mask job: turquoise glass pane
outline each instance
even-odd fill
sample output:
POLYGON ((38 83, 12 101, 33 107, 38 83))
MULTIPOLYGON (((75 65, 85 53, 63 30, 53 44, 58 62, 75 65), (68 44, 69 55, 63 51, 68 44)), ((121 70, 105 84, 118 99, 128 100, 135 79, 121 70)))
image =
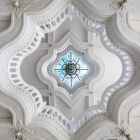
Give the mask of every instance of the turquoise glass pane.
POLYGON ((88 66, 87 65, 83 63, 82 58, 77 55, 72 51, 68 51, 64 56, 61 56, 58 62, 55 66, 54 71, 57 77, 60 79, 61 83, 65 83, 68 87, 72 88, 79 82, 81 82, 83 77, 87 74, 88 70, 88 66))

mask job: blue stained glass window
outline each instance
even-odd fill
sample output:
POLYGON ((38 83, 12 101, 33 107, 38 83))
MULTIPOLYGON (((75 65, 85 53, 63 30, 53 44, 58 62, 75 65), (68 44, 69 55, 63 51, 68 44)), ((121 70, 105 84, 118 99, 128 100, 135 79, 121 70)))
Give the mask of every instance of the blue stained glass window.
POLYGON ((61 83, 65 83, 69 88, 73 88, 77 83, 81 82, 83 77, 88 73, 88 66, 83 62, 81 57, 77 55, 72 51, 71 50, 69 51, 63 56, 61 56, 57 64, 55 65, 54 72, 58 78, 59 78, 61 83))

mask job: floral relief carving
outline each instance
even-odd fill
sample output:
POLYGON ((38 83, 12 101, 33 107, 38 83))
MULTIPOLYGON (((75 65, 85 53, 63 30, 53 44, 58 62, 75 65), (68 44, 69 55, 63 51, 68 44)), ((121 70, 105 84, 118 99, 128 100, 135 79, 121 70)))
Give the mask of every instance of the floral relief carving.
POLYGON ((9 0, 11 1, 7 4, 10 11, 14 13, 19 19, 21 15, 30 8, 31 8, 33 2, 40 1, 38 0, 9 0))
POLYGON ((24 11, 25 11, 31 7, 30 3, 29 6, 26 0, 12 0, 7 4, 9 9, 9 10, 15 14, 16 16, 20 18, 20 17, 24 11))
POLYGON ((116 0, 114 1, 110 4, 110 6, 111 8, 117 12, 118 12, 121 17, 122 17, 127 10, 128 6, 128 0, 116 0))
POLYGON ((33 135, 33 131, 25 127, 21 121, 19 120, 15 128, 12 128, 11 132, 12 132, 14 138, 15 136, 15 140, 17 140, 22 139, 20 140, 25 139, 23 140, 28 140, 28 138, 32 133, 33 135))

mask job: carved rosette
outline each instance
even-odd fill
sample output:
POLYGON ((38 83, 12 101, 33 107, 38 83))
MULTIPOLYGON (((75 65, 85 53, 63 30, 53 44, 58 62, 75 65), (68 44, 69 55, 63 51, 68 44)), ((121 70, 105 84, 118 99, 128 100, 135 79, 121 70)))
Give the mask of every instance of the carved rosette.
POLYGON ((24 124, 19 120, 16 126, 13 128, 11 130, 12 135, 15 139, 16 140, 23 139, 24 140, 28 140, 28 137, 33 134, 33 131, 24 126, 24 124))
POLYGON ((21 15, 26 11, 32 7, 32 3, 36 2, 37 1, 38 2, 40 0, 10 0, 10 1, 7 5, 9 10, 16 15, 16 17, 20 18, 21 15))

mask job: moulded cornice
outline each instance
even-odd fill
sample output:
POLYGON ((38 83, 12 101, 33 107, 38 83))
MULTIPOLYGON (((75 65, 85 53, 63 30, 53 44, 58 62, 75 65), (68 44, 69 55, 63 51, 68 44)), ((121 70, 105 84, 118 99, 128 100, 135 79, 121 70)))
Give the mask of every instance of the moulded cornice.
POLYGON ((137 47, 140 46, 139 42, 140 38, 139 33, 135 32, 130 26, 128 20, 128 15, 129 13, 126 14, 126 15, 121 18, 117 15, 116 16, 114 20, 116 20, 116 25, 117 23, 116 30, 117 32, 118 30, 118 33, 122 35, 123 39, 122 40, 126 43, 130 44, 130 45, 134 46, 136 45, 137 47))
POLYGON ((103 113, 103 114, 98 115, 93 118, 92 118, 82 127, 78 130, 75 134, 74 140, 81 140, 90 139, 91 136, 93 138, 91 139, 101 140, 105 138, 111 137, 115 137, 115 136, 112 132, 112 131, 116 126, 116 124, 110 120, 109 120, 107 115, 103 113))
MULTIPOLYGON (((138 103, 139 103, 139 88, 140 90, 139 85, 140 79, 139 77, 135 75, 133 80, 129 86, 128 86, 124 89, 120 90, 120 92, 119 92, 111 98, 108 106, 108 111, 110 115, 110 116, 113 120, 114 121, 119 124, 120 124, 122 120, 126 120, 126 121, 129 125, 129 120, 128 116, 130 109, 138 103)), ((139 73, 136 74, 139 75, 139 73)))
MULTIPOLYGON (((129 26, 127 23, 126 16, 122 17, 124 18, 120 18, 117 16, 115 17, 113 17, 109 20, 108 25, 111 28, 108 30, 108 34, 111 40, 113 40, 115 44, 117 44, 123 48, 121 49, 127 50, 128 53, 132 55, 131 58, 133 59, 134 69, 134 74, 133 78, 128 86, 126 86, 124 90, 119 91, 118 94, 114 95, 110 100, 108 107, 111 116, 112 113, 112 119, 117 122, 120 123, 122 119, 122 118, 120 115, 121 113, 118 114, 118 109, 122 107, 120 106, 123 106, 123 101, 127 100, 127 96, 129 98, 130 95, 134 95, 132 97, 136 95, 139 90, 139 84, 140 80, 139 73, 139 48, 138 39, 139 37, 137 33, 134 33, 134 32, 129 26), (112 32, 113 30, 114 34, 112 35, 111 31, 112 32), (122 24, 123 22, 124 24, 122 24), (123 25, 125 24, 125 26, 123 25), (116 22, 117 21, 119 22, 116 22)), ((127 109, 124 111, 125 117, 129 114, 125 113, 128 112, 129 109, 127 111, 127 109)), ((128 107, 124 106, 127 108, 129 108, 129 105, 127 105, 128 107)), ((128 118, 125 119, 128 120, 128 118)))
MULTIPOLYGON (((74 12, 76 17, 82 22, 85 27, 86 28, 91 31, 93 31, 100 35, 101 36, 101 40, 104 45, 107 49, 113 53, 115 53, 120 59, 122 63, 123 67, 123 72, 122 76, 115 84, 111 86, 105 91, 103 96, 102 97, 102 105, 104 106, 108 105, 105 103, 108 102, 109 97, 119 89, 125 86, 129 82, 132 77, 133 73, 133 69, 132 68, 133 66, 131 58, 127 52, 124 51, 126 50, 121 49, 121 47, 116 45, 108 36, 108 32, 105 28, 105 27, 109 27, 107 26, 104 27, 104 25, 95 21, 93 23, 93 19, 91 19, 80 11, 74 7, 72 7, 73 11, 74 12), (128 61, 130 62, 127 62, 128 61)), ((110 30, 112 34, 113 34, 113 30, 110 30)), ((110 27, 109 29, 111 29, 110 27)))
POLYGON ((90 2, 87 0, 79 0, 81 1, 75 0, 77 1, 73 1, 73 3, 79 10, 83 12, 87 15, 88 15, 90 19, 92 19, 96 21, 102 22, 106 22, 104 21, 106 20, 115 13, 115 10, 110 7, 110 4, 113 2, 110 0, 106 1, 102 0, 97 0, 99 1, 94 0, 90 0, 92 1, 90 2))
POLYGON ((29 127, 29 128, 33 130, 33 134, 35 135, 28 137, 32 140, 36 139, 39 140, 46 140, 46 138, 50 140, 56 140, 58 139, 54 136, 52 136, 54 135, 50 133, 45 129, 40 127, 39 125, 38 128, 36 124, 35 126, 31 124, 29 127))
MULTIPOLYGON (((20 19, 22 20, 16 20, 16 18, 14 14, 11 14, 10 16, 11 22, 10 26, 5 30, 0 33, 0 38, 1 38, 0 42, 0 46, 3 46, 7 43, 11 41, 15 38, 16 38, 20 31, 22 27, 22 21, 24 20, 20 19)), ((1 53, 3 49, 6 49, 3 47, 0 51, 1 53)))
POLYGON ((32 135, 28 138, 35 138, 39 137, 45 140, 46 140, 46 138, 50 140, 70 140, 70 136, 66 131, 65 132, 61 126, 58 125, 60 124, 55 124, 53 125, 54 120, 52 118, 52 120, 49 118, 46 119, 46 120, 42 117, 43 118, 36 118, 32 121, 28 127, 32 130, 34 135, 32 135), (47 122, 48 125, 44 125, 44 123, 45 123, 47 122), (38 119, 42 119, 42 120, 38 122, 38 119))
MULTIPOLYGON (((27 18, 26 18, 27 20, 24 19, 24 22, 26 23, 28 19, 28 23, 34 27, 32 28, 35 32, 31 32, 29 33, 33 34, 33 35, 27 35, 28 34, 27 31, 29 30, 31 31, 29 24, 27 29, 25 24, 22 26, 26 28, 22 28, 23 30, 21 31, 19 36, 11 42, 7 44, 7 45, 3 47, 3 51, 5 47, 5 49, 6 51, 1 52, 1 56, 0 54, 1 60, 5 60, 3 61, 1 61, 1 79, 4 79, 1 82, 1 87, 6 90, 3 91, 6 92, 8 95, 10 92, 10 96, 13 95, 13 97, 17 98, 18 99, 22 97, 21 101, 23 98, 27 98, 23 101, 24 103, 23 107, 27 108, 26 109, 25 111, 29 110, 28 105, 31 107, 27 114, 30 116, 30 119, 28 121, 31 119, 31 114, 33 115, 36 111, 35 110, 35 106, 37 106, 32 104, 35 104, 31 101, 30 103, 28 100, 30 95, 25 93, 27 92, 24 89, 24 91, 20 88, 11 83, 13 81, 9 80, 8 81, 11 72, 18 71, 19 71, 19 69, 13 70, 14 68, 10 69, 12 68, 7 69, 9 66, 7 65, 10 65, 8 61, 12 59, 10 58, 17 54, 20 49, 22 50, 23 48, 29 46, 24 44, 28 43, 26 44, 30 43, 28 42, 29 40, 32 44, 32 39, 30 40, 31 39, 27 37, 29 36, 33 37, 36 32, 35 26, 33 26, 32 22, 29 22, 31 20, 27 18), (14 49, 11 49, 11 47, 12 45, 14 49), (3 73, 4 70, 5 76, 3 73), (24 37, 26 36, 26 40, 24 37), (10 73, 7 71, 11 71, 10 73), (11 92, 12 90, 12 94, 11 92), (6 62, 8 63, 5 63, 6 62), (17 97, 18 96, 20 97, 17 97)), ((31 97, 30 100, 33 100, 31 97)), ((21 60, 20 58, 17 60, 21 60)), ((17 57, 19 57, 22 55, 20 54, 21 55, 17 57)), ((12 67, 12 65, 10 66, 12 67)), ((22 105, 22 102, 21 103, 22 105)))
POLYGON ((93 84, 96 80, 96 83, 103 74, 104 68, 101 64, 100 59, 96 58, 96 56, 91 56, 93 55, 89 52, 91 51, 89 45, 86 43, 82 43, 73 33, 69 32, 61 41, 54 46, 50 46, 52 47, 48 49, 48 54, 42 58, 41 59, 38 63, 37 68, 37 72, 38 76, 42 82, 48 85, 49 85, 50 93, 54 94, 55 96, 59 96, 67 104, 71 107, 78 101, 81 97, 86 96, 92 92, 94 87, 93 88, 93 84), (58 84, 56 80, 51 76, 49 74, 46 70, 49 64, 51 64, 56 58, 58 53, 59 53, 65 50, 69 45, 70 44, 76 49, 82 53, 84 53, 85 58, 91 62, 92 59, 93 61, 93 65, 95 65, 95 73, 93 77, 94 78, 88 78, 85 82, 85 87, 81 87, 76 90, 71 97, 70 93, 67 90, 62 87, 58 86, 58 84), (85 90, 84 94, 78 94, 80 93, 85 90), (100 65, 101 67, 98 66, 100 65), (103 70, 100 70, 101 69, 103 70), (88 94, 85 94, 86 93, 88 94))
POLYGON ((15 18, 14 14, 12 14, 6 18, 9 19, 11 22, 9 27, 5 30, 0 33, 0 37, 1 37, 5 34, 9 33, 14 27, 15 23, 15 18))
POLYGON ((22 120, 22 123, 23 121, 26 125, 26 112, 24 112, 22 105, 19 105, 21 104, 12 97, 8 96, 1 92, 0 93, 0 106, 2 106, 2 107, 7 109, 8 110, 12 113, 13 126, 16 126, 16 122, 17 124, 18 120, 22 120))
POLYGON ((118 45, 122 45, 123 42, 124 44, 125 45, 133 46, 135 47, 136 45, 136 49, 139 45, 139 41, 140 39, 139 34, 132 29, 130 27, 128 21, 128 14, 127 14, 122 17, 119 16, 119 14, 117 14, 113 16, 108 20, 106 25, 109 25, 107 26, 108 30, 107 31, 109 36, 112 41, 117 42, 118 40, 118 45), (113 33, 112 34, 115 34, 115 36, 112 36, 111 37, 111 29, 113 33), (117 41, 115 37, 117 34, 117 41))

